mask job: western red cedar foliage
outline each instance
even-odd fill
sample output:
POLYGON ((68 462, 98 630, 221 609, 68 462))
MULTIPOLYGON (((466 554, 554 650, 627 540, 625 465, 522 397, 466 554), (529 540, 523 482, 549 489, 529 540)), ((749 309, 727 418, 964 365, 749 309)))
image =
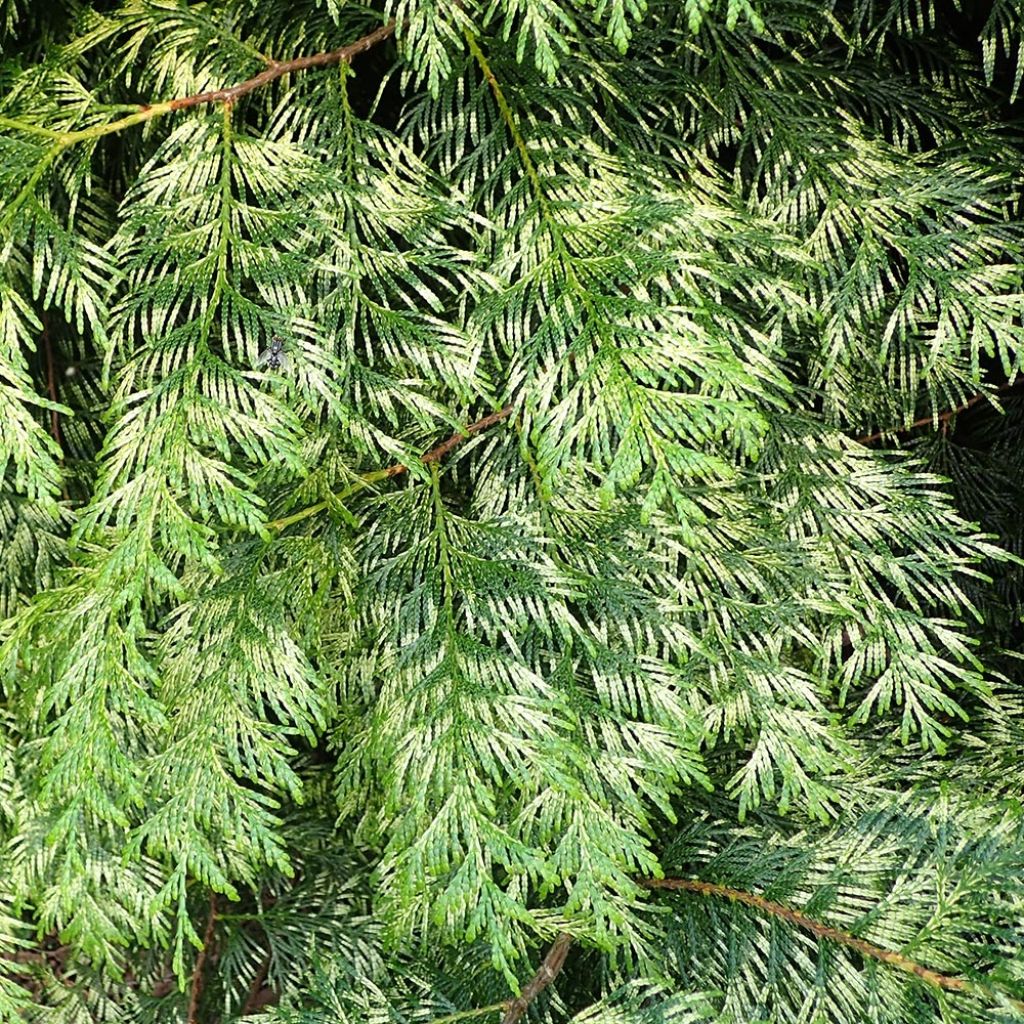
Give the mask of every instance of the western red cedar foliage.
POLYGON ((40 1022, 443 1022, 637 1024, 962 1024, 1024 1017, 1024 842, 1020 669, 1024 430, 1016 383, 1023 352, 1020 107, 1022 0, 371 0, 0 3, 0 1020, 40 1022))

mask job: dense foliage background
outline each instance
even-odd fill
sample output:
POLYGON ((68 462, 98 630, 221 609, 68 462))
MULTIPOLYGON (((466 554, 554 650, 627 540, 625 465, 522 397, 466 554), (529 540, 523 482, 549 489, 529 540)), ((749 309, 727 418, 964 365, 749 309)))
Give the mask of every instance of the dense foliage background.
POLYGON ((1020 659, 1024 457, 1020 93, 1024 68, 1022 0, 372 0, 77 3, 0 0, 0 1019, 39 1022, 396 1022, 574 1020, 590 1024, 1007 1021, 1024 1018, 1024 830, 1020 659))

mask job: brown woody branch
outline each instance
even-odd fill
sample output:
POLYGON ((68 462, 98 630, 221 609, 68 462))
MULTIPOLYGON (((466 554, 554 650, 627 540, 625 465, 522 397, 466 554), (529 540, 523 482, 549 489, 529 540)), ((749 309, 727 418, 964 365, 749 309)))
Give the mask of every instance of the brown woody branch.
MULTIPOLYGON (((83 129, 64 132, 31 124, 7 117, 0 117, 0 126, 42 135, 52 140, 54 146, 44 157, 38 171, 37 176, 63 148, 88 140, 94 140, 175 111, 212 103, 223 103, 229 106, 242 97, 292 72, 349 62, 392 35, 396 27, 394 19, 354 42, 340 48, 286 61, 272 61, 266 70, 233 86, 163 101, 140 104, 137 111, 117 120, 83 129)), ((11 211, 26 198, 35 182, 33 177, 11 205, 11 211)))
MULTIPOLYGON (((713 883, 681 878, 644 878, 637 881, 650 890, 684 891, 731 900, 778 918, 819 938, 853 949, 865 957, 876 960, 921 980, 935 988, 947 991, 993 996, 994 992, 979 982, 933 970, 909 958, 812 918, 800 911, 751 892, 713 883)), ((532 1002, 555 978, 564 964, 573 937, 562 932, 549 950, 539 969, 517 998, 501 1005, 505 1010, 501 1024, 517 1024, 532 1002)), ((1024 1011, 1024 1001, 1008 999, 1016 1009, 1024 1011)))
MULTIPOLYGON (((923 417, 904 427, 881 431, 857 438, 859 444, 870 444, 888 435, 897 435, 907 433, 922 427, 948 423, 954 416, 971 408, 985 399, 990 398, 993 392, 984 392, 975 395, 961 405, 933 416, 923 417)), ((1002 392, 1015 387, 1021 382, 1017 381, 1004 383, 994 389, 994 393, 1002 392)))
MULTIPOLYGON (((209 91, 169 101, 169 109, 178 110, 210 103, 233 103, 243 96, 268 84, 289 73, 348 62, 391 36, 396 28, 393 19, 355 42, 334 50, 281 62, 273 61, 265 71, 232 87, 209 91)), ((152 109, 143 105, 142 110, 152 109)))
MULTIPOLYGON (((309 517, 329 507, 332 502, 342 500, 363 487, 378 481, 395 477, 408 472, 409 466, 403 463, 396 463, 383 469, 365 473, 359 476, 354 483, 330 498, 310 506, 288 516, 267 523, 268 529, 279 530, 309 517)), ((421 456, 421 461, 426 464, 438 462, 457 446, 469 438, 508 418, 513 412, 513 406, 509 404, 467 426, 464 431, 457 432, 421 456)))
MULTIPOLYGON (((507 418, 513 412, 513 406, 509 404, 501 409, 469 425, 464 432, 457 432, 422 456, 422 462, 430 463, 439 461, 460 443, 472 436, 483 431, 507 418)), ((394 476, 407 471, 409 467, 402 465, 389 466, 386 472, 388 476, 394 476)))
MULTIPOLYGON (((513 407, 510 403, 501 409, 482 418, 467 426, 464 432, 457 432, 421 456, 421 461, 425 464, 438 462, 457 446, 469 438, 506 419, 513 412, 513 407)), ((391 478, 408 472, 409 465, 397 463, 368 475, 378 479, 391 478)))
POLYGON ((192 974, 191 979, 187 1019, 187 1024, 199 1024, 198 1010, 204 979, 205 964, 211 948, 217 915, 217 894, 211 892, 209 902, 209 912, 202 946, 197 955, 192 974))
POLYGON ((501 1024, 516 1024, 539 994, 555 979, 562 968, 572 942, 572 936, 563 932, 558 935, 532 979, 524 986, 519 996, 508 1003, 501 1024))
MULTIPOLYGON (((361 487, 377 481, 401 475, 409 470, 409 465, 402 463, 396 463, 383 469, 362 474, 355 483, 327 500, 317 503, 289 516, 267 523, 270 529, 278 530, 309 517, 329 507, 330 500, 343 500, 361 487)), ((422 456, 421 461, 428 464, 439 461, 458 445, 470 437, 487 429, 510 416, 514 407, 510 404, 468 426, 464 432, 457 432, 422 456)), ((962 405, 944 412, 935 417, 924 417, 905 427, 887 431, 883 431, 857 438, 859 444, 869 444, 889 434, 900 434, 938 422, 943 424, 959 413, 971 408, 990 396, 993 392, 985 392, 974 396, 962 405)), ((1001 385, 995 389, 996 394, 1016 387, 1020 384, 1020 379, 1014 382, 1001 385)))
MULTIPOLYGON (((904 956, 852 935, 846 931, 827 925, 785 905, 750 892, 708 882, 678 878, 646 878, 638 880, 641 885, 653 890, 659 889, 687 891, 707 896, 714 896, 740 903, 781 919, 820 938, 828 940, 855 950, 864 956, 887 964, 905 973, 915 976, 933 987, 948 991, 992 995, 982 984, 957 976, 944 974, 924 966, 904 956)), ((1010 999, 1011 1003, 1018 1009, 1024 1009, 1024 1002, 1010 999)))
POLYGON ((267 989, 265 984, 268 976, 271 960, 269 952, 261 962, 260 966, 249 987, 246 998, 239 1015, 244 1017, 257 1012, 275 998, 272 990, 267 989))

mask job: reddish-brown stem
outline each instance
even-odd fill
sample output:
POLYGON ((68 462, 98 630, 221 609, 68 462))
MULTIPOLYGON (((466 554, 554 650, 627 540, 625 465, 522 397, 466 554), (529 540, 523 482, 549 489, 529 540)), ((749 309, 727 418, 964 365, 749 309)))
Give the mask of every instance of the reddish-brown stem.
POLYGON ((211 946, 217 915, 217 897, 216 893, 211 893, 209 901, 209 913, 203 940, 202 946, 197 955, 192 973, 189 994, 187 1024, 199 1024, 198 1010, 204 979, 204 970, 211 946))
MULTIPOLYGON (((902 972, 910 974, 937 988, 949 991, 992 995, 981 983, 935 971, 904 956, 852 935, 846 931, 827 925, 789 907, 753 893, 713 883, 681 878, 645 878, 637 881, 648 888, 685 891, 727 899, 740 903, 783 920, 816 936, 855 950, 864 956, 887 964, 902 972)), ((1024 1009, 1024 1002, 1010 1000, 1017 1009, 1024 1009)))
POLYGON ((0 117, 0 125, 47 136, 53 140, 54 145, 48 150, 33 176, 16 198, 6 215, 7 219, 27 196, 45 170, 62 149, 82 141, 93 140, 128 128, 174 111, 219 102, 230 105, 243 96, 291 72, 348 62, 392 35, 395 30, 394 19, 352 43, 337 49, 281 62, 272 61, 266 70, 236 85, 168 100, 140 104, 137 111, 112 122, 74 131, 63 132, 32 125, 5 117, 0 117))
MULTIPOLYGON (((986 392, 975 395, 961 405, 933 416, 923 417, 904 427, 878 432, 857 438, 859 444, 870 444, 888 435, 896 435, 906 433, 925 426, 941 424, 944 428, 954 416, 971 408, 985 399, 990 397, 993 392, 986 392)), ((1019 381, 1005 383, 994 389, 996 393, 1005 391, 1017 386, 1019 381)))
MULTIPOLYGON (((270 529, 279 530, 305 519, 329 507, 332 500, 339 501, 366 486, 381 480, 395 477, 408 472, 409 466, 403 463, 397 463, 383 469, 365 473, 356 478, 355 482, 344 490, 334 495, 332 499, 321 501, 288 516, 275 520, 267 524, 270 529)), ((423 455, 420 460, 425 463, 438 462, 453 449, 469 438, 508 418, 513 410, 513 405, 509 404, 466 427, 465 431, 455 433, 423 455)))
MULTIPOLYGON (((464 433, 458 432, 452 435, 445 441, 433 448, 422 457, 423 463, 430 463, 439 461, 458 445, 469 437, 486 430, 490 427, 506 419, 513 412, 513 406, 510 404, 497 411, 469 425, 464 433)), ((407 471, 408 467, 404 465, 398 465, 387 468, 388 477, 407 471)))
POLYGON ((285 75, 293 72, 347 62, 391 36, 396 28, 394 19, 352 43, 334 50, 281 62, 274 62, 263 72, 232 87, 209 91, 169 101, 170 110, 177 110, 217 102, 233 103, 241 97, 285 75))
POLYGON ((523 988, 518 998, 510 1001, 500 1024, 516 1024, 539 994, 553 981, 562 968, 572 942, 572 936, 563 932, 558 935, 535 974, 523 988))
POLYGON ((265 1004, 262 994, 269 970, 271 959, 268 953, 264 958, 248 990, 246 999, 240 1012, 240 1016, 244 1017, 256 1012, 265 1004))
MULTIPOLYGON (((421 456, 421 461, 426 464, 437 462, 465 440, 506 419, 513 412, 513 406, 509 404, 469 425, 464 432, 457 432, 421 456)), ((381 470, 367 475, 377 479, 391 478, 408 472, 408 464, 396 463, 381 470)))

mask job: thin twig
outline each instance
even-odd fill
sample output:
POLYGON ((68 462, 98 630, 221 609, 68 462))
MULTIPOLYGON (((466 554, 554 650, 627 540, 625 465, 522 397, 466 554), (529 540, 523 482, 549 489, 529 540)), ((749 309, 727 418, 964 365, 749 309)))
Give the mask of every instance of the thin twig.
POLYGON ((9 118, 0 118, 0 126, 44 135, 53 139, 54 145, 44 156, 32 178, 15 200, 14 206, 19 205, 25 194, 29 192, 50 162, 65 148, 82 141, 96 139, 171 112, 212 103, 233 103, 241 97, 293 72, 348 62, 393 35, 396 26, 393 18, 387 23, 350 44, 337 49, 281 62, 273 62, 266 70, 234 86, 148 104, 140 104, 137 111, 115 121, 75 131, 64 132, 41 128, 9 118))
POLYGON ((460 1011, 434 1019, 429 1024, 446 1024, 503 1010, 502 1024, 516 1024, 539 994, 550 985, 563 967, 569 948, 573 940, 570 934, 560 933, 548 951, 541 965, 531 979, 523 988, 518 997, 489 1005, 460 1011))
POLYGON ((260 995, 267 977, 271 961, 269 952, 263 959, 259 968, 248 990, 246 999, 239 1014, 243 1017, 255 1012, 260 1006, 260 995))
POLYGON ((211 892, 209 902, 209 913, 202 946, 197 955, 192 974, 188 1007, 187 1024, 199 1024, 198 1009, 203 984, 205 963, 212 943, 214 929, 217 916, 217 894, 211 892))
POLYGON ((393 18, 386 24, 354 42, 338 49, 282 62, 273 62, 265 71, 233 87, 205 92, 169 101, 171 111, 216 102, 233 103, 239 98, 289 73, 317 67, 322 67, 350 61, 392 35, 395 29, 395 22, 393 18))
POLYGON ((511 1001, 502 1019, 501 1024, 516 1024, 539 994, 553 981, 562 968, 573 940, 571 935, 563 932, 558 935, 532 979, 524 986, 519 997, 511 1001))
MULTIPOLYGON (((932 416, 923 417, 906 426, 878 432, 857 438, 858 443, 867 445, 874 442, 888 435, 897 435, 930 425, 945 424, 956 415, 971 408, 994 393, 990 391, 977 394, 961 405, 957 407, 932 416)), ((1017 386, 1020 381, 1005 383, 993 389, 995 393, 1003 392, 1017 386)))
MULTIPOLYGON (((828 940, 855 950, 864 956, 883 962, 901 971, 915 976, 936 988, 967 993, 993 995, 981 983, 957 976, 944 974, 924 966, 898 953, 888 950, 835 927, 829 926, 787 906, 750 892, 708 882, 677 878, 645 878, 637 881, 649 889, 683 890, 708 896, 716 896, 740 903, 779 918, 820 938, 828 940)), ((1010 999, 1011 1003, 1018 1009, 1024 1009, 1024 1002, 1010 999)))
MULTIPOLYGON (((457 432, 422 456, 421 462, 430 463, 439 461, 459 444, 470 437, 485 430, 507 418, 513 410, 513 406, 510 404, 497 411, 488 415, 468 426, 464 432, 457 432)), ((398 475, 407 471, 408 467, 404 465, 394 465, 383 471, 388 477, 398 475)))
POLYGON ((468 30, 465 35, 469 49, 476 60, 486 81, 490 87, 502 117, 517 149, 532 187, 541 207, 547 209, 547 203, 536 166, 502 89, 474 35, 468 30))
POLYGON ((453 1022, 487 1014, 494 1012, 507 1010, 511 1004, 512 1000, 504 1000, 504 1001, 476 1008, 460 1011, 444 1016, 432 1019, 428 1024, 449 1024, 453 1022))
MULTIPOLYGON (((41 338, 46 366, 48 394, 52 403, 57 404, 59 400, 56 382, 55 362, 47 319, 43 317, 41 338)), ((50 432, 62 453, 64 448, 59 414, 56 408, 50 408, 50 432)), ((65 501, 69 498, 66 483, 62 483, 62 494, 65 501)), ((63 454, 60 461, 63 467, 63 454)))
MULTIPOLYGON (((327 508, 333 503, 343 500, 364 487, 376 482, 408 473, 409 465, 397 463, 382 469, 362 474, 349 486, 326 499, 290 515, 267 523, 267 528, 278 531, 307 518, 327 508)), ((514 407, 510 404, 471 424, 463 431, 455 433, 422 456, 421 461, 427 464, 439 461, 462 442, 511 416, 514 407)))
MULTIPOLYGON (((55 364, 48 323, 44 317, 41 338, 43 346, 46 365, 48 392, 50 400, 55 404, 59 402, 55 374, 55 364)), ((59 420, 59 415, 56 409, 51 409, 51 433, 58 446, 63 447, 62 435, 59 420)))

